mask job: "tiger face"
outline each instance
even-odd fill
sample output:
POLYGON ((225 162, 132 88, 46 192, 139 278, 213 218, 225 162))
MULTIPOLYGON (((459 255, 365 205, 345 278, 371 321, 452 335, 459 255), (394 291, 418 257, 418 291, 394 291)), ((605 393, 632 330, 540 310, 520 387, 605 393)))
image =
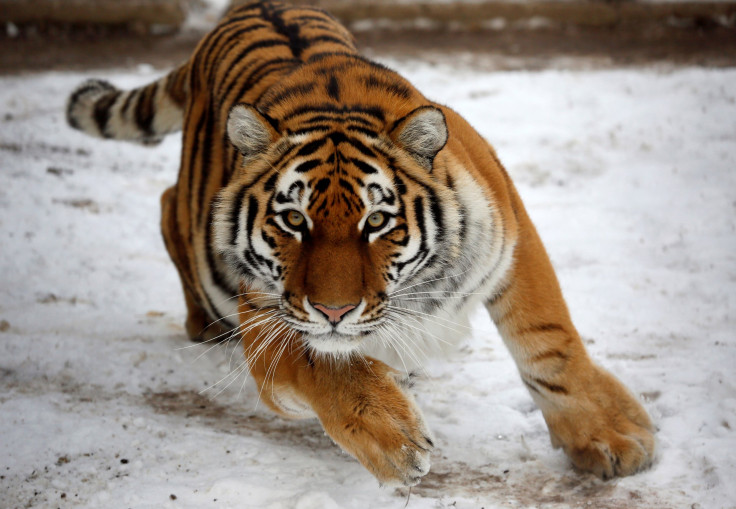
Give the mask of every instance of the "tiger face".
MULTIPOLYGON (((379 331, 390 315, 391 295, 401 288, 437 277, 437 268, 450 263, 458 240, 458 220, 451 211, 456 207, 453 194, 431 176, 432 161, 448 139, 442 111, 432 107, 419 107, 390 132, 369 128, 363 123, 336 116, 318 123, 318 128, 287 129, 281 133, 252 106, 240 105, 233 108, 228 119, 228 137, 243 155, 243 165, 237 177, 223 190, 215 216, 215 229, 218 248, 237 275, 248 287, 256 306, 277 307, 285 324, 301 332, 307 345, 317 352, 344 354, 355 350, 379 331)), ((300 124, 316 125, 301 119, 300 124)))

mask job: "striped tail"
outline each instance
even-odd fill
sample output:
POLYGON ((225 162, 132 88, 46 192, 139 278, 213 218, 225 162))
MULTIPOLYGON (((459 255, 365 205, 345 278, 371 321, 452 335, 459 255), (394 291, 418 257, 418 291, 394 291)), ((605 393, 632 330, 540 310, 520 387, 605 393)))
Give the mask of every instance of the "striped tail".
POLYGON ((149 145, 159 143, 166 134, 181 130, 183 121, 183 114, 188 91, 188 66, 186 63, 159 80, 145 86, 128 91, 121 91, 106 81, 93 79, 84 82, 70 95, 67 105, 67 120, 70 126, 93 136, 111 139, 129 140, 149 145))

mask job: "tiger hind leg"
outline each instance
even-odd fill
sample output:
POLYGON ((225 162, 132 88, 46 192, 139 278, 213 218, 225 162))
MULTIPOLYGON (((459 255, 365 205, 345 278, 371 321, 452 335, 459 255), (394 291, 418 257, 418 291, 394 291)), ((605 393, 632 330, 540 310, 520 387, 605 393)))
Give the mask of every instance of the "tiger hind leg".
POLYGON ((203 342, 225 340, 229 338, 230 327, 221 325, 221 321, 212 320, 204 308, 200 305, 191 289, 192 285, 186 275, 185 264, 187 257, 181 235, 176 223, 175 209, 176 203, 176 187, 172 186, 165 191, 161 198, 162 215, 161 220, 161 230, 167 250, 178 271, 181 281, 187 309, 187 317, 185 323, 185 329, 190 340, 197 342, 203 342))

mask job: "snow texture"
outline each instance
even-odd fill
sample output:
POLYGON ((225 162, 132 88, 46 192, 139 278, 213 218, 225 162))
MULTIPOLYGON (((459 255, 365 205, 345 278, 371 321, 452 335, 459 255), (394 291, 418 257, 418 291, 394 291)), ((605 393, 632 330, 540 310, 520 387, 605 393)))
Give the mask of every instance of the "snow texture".
MULTIPOLYGON (((408 508, 478 507, 736 508, 736 313, 736 70, 670 69, 485 73, 462 67, 432 66, 414 61, 391 62, 430 97, 455 107, 492 142, 512 175, 550 252, 574 318, 591 354, 642 398, 658 429, 658 456, 653 468, 636 476, 605 482, 574 472, 562 452, 551 449, 545 426, 491 322, 480 310, 473 318, 474 335, 453 358, 432 361, 413 389, 438 440, 430 474, 411 492, 408 508)), ((155 149, 89 138, 66 127, 63 115, 65 97, 81 80, 94 75, 124 87, 146 83, 158 75, 145 65, 136 71, 77 74, 43 74, 0 79, 0 508, 402 508, 408 491, 381 489, 368 472, 331 442, 316 421, 284 421, 260 405, 254 385, 244 377, 205 391, 240 363, 239 347, 232 343, 213 348, 188 343, 183 330, 184 308, 179 281, 158 234, 159 194, 175 180, 181 142, 173 135, 155 149)))

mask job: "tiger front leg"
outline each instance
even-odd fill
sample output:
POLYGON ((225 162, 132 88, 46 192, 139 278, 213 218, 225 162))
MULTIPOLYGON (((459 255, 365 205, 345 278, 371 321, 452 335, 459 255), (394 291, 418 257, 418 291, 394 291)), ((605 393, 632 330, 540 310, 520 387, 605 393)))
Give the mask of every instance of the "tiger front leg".
POLYGON ((655 443, 652 424, 646 412, 629 391, 613 376, 598 366, 590 365, 583 375, 577 376, 578 386, 568 394, 561 394, 548 397, 540 390, 529 384, 531 391, 540 391, 534 398, 543 409, 544 418, 548 424, 552 445, 563 449, 578 469, 592 472, 604 479, 633 474, 651 465, 655 443))
POLYGON ((312 368, 304 373, 304 386, 311 390, 310 398, 325 430, 335 442, 361 462, 384 486, 412 486, 418 484, 423 476, 430 471, 430 453, 433 448, 433 440, 420 410, 409 393, 407 379, 382 362, 368 358, 357 359, 333 364, 326 360, 315 360, 312 368))
MULTIPOLYGON (((302 347, 299 339, 288 333, 270 334, 268 320, 264 319, 264 324, 248 328, 242 336, 251 374, 257 383, 261 400, 277 413, 290 418, 318 417, 326 433, 344 450, 360 461, 384 486, 413 486, 429 471, 433 441, 422 414, 410 393, 408 379, 380 361, 356 355, 349 360, 309 355, 302 347)), ((254 322, 260 322, 241 300, 240 313, 247 313, 254 322)))
POLYGON ((533 225, 519 205, 518 214, 520 233, 516 247, 514 265, 507 279, 508 285, 487 303, 490 313, 515 360, 522 379, 542 412, 548 426, 553 446, 562 448, 578 469, 591 472, 603 478, 630 475, 649 466, 652 462, 655 442, 652 423, 642 405, 615 377, 591 361, 571 320, 551 264, 533 225))

